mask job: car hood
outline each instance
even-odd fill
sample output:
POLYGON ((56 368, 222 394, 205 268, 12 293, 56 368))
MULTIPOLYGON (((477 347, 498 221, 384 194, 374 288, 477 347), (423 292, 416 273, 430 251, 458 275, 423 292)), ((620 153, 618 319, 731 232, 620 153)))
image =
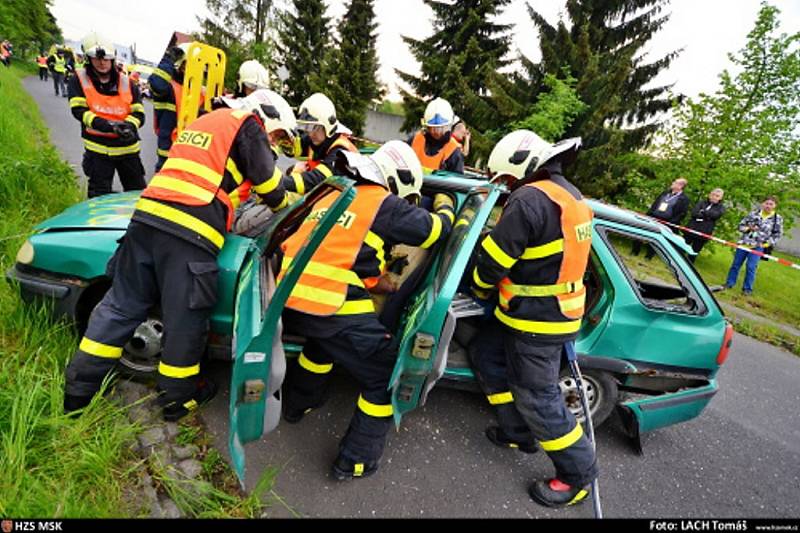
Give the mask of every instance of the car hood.
POLYGON ((133 191, 124 193, 112 194, 90 199, 72 206, 56 216, 46 220, 35 227, 37 231, 42 232, 53 230, 77 229, 85 230, 89 229, 106 230, 125 230, 129 223, 135 204, 139 197, 141 191, 133 191))

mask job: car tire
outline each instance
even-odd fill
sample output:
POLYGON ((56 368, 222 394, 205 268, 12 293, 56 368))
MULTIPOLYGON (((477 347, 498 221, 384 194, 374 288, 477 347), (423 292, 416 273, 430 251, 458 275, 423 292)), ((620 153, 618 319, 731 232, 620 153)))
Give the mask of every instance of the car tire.
MULTIPOLYGON (((584 384, 594 427, 598 427, 607 420, 617 403, 619 395, 617 383, 613 376, 607 372, 591 369, 582 372, 584 384)), ((579 421, 583 422, 583 412, 578 394, 577 385, 568 368, 561 370, 559 381, 559 386, 569 408, 579 421)))

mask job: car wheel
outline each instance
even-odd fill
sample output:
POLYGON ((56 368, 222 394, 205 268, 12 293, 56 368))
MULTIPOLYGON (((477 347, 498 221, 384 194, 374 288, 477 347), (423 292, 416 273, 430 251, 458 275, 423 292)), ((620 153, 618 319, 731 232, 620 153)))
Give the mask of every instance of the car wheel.
MULTIPOLYGON (((594 427, 598 427, 608 418, 617 402, 618 398, 618 389, 617 384, 613 377, 607 372, 592 370, 582 372, 583 383, 594 427)), ((559 386, 568 408, 580 422, 585 421, 576 382, 567 368, 561 371, 559 386)))
POLYGON ((160 319, 152 317, 139 325, 130 341, 124 346, 122 356, 119 362, 123 372, 132 376, 145 378, 155 376, 161 356, 164 327, 160 319))

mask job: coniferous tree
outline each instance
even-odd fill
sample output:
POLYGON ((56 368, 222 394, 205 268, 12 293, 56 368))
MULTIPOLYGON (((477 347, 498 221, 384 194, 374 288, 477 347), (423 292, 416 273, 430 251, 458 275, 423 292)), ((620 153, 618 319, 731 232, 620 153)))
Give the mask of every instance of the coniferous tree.
POLYGON ((615 159, 645 146, 661 125, 653 119, 671 108, 674 102, 669 95, 670 86, 647 87, 662 70, 667 69, 680 51, 673 52, 651 62, 643 55, 643 49, 656 32, 667 22, 669 16, 661 14, 670 0, 568 0, 566 8, 571 25, 562 20, 554 27, 528 4, 528 10, 540 33, 541 62, 535 65, 536 74, 531 78, 537 82, 546 73, 562 76, 566 66, 567 74, 577 79, 576 94, 587 105, 564 134, 583 137, 585 150, 578 162, 577 173, 586 192, 599 196, 612 196, 625 186, 619 178, 615 159))
POLYGON ((434 10, 433 35, 423 40, 403 37, 421 66, 421 76, 415 76, 397 70, 401 79, 410 85, 413 92, 403 92, 406 115, 404 127, 410 130, 419 126, 426 104, 435 97, 442 97, 449 101, 455 111, 473 130, 473 147, 471 157, 484 157, 491 148, 489 140, 480 133, 498 126, 498 117, 493 101, 489 95, 488 82, 496 70, 508 65, 507 55, 510 41, 510 26, 498 24, 493 20, 511 0, 464 0, 452 3, 436 0, 424 0, 434 10))
POLYGON ((334 102, 339 120, 351 129, 357 135, 361 135, 366 121, 366 112, 370 104, 383 96, 384 90, 377 78, 377 72, 379 65, 376 52, 377 24, 375 20, 374 0, 352 0, 340 24, 340 34, 335 46, 330 48, 324 62, 320 75, 314 78, 313 84, 334 102))
POLYGON ((292 0, 293 9, 283 13, 281 17, 279 60, 289 72, 285 84, 284 95, 292 105, 298 105, 312 93, 322 88, 312 80, 318 80, 323 67, 331 40, 331 18, 326 16, 326 5, 324 0, 292 0))
POLYGON ((212 16, 208 18, 197 18, 203 30, 196 36, 199 40, 226 51, 226 76, 225 83, 228 88, 235 87, 239 66, 246 60, 255 59, 260 61, 277 79, 273 68, 275 44, 274 32, 270 22, 273 6, 272 0, 206 0, 206 4, 212 16))

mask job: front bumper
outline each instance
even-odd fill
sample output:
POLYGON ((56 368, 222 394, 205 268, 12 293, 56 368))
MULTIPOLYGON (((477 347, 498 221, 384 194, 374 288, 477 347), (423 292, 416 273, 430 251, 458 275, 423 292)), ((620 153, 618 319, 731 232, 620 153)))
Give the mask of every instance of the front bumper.
POLYGON ((89 285, 87 281, 76 278, 59 278, 51 274, 16 264, 6 272, 6 278, 10 281, 18 284, 22 298, 26 303, 41 302, 52 305, 54 319, 64 316, 75 319, 77 305, 83 292, 89 285))

